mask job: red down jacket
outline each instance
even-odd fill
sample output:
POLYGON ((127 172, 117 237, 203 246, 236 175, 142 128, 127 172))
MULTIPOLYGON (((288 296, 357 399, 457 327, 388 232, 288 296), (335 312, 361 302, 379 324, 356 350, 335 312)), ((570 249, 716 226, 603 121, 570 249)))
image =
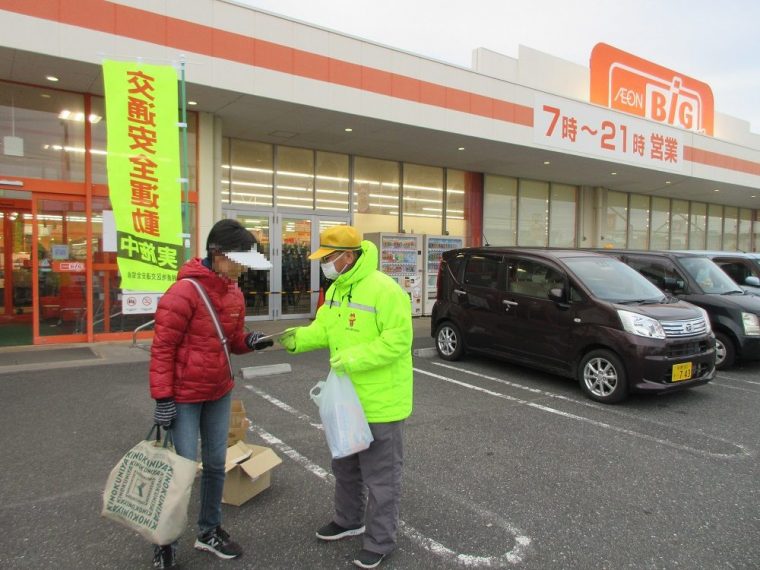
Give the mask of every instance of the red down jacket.
POLYGON ((239 354, 251 351, 245 343, 244 319, 245 315, 243 295, 236 283, 219 275, 202 264, 201 260, 197 258, 189 261, 179 271, 178 280, 160 299, 155 316, 154 337, 151 350, 150 373, 150 390, 152 399, 173 398, 176 402, 191 403, 216 400, 227 394, 234 385, 224 351, 212 320, 204 301, 193 284, 180 279, 191 277, 203 286, 216 310, 231 353, 239 354))

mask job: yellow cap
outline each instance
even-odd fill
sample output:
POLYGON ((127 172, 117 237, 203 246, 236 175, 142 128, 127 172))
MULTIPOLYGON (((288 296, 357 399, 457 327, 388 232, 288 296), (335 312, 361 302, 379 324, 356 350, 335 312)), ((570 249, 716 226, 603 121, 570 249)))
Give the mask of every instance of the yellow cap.
POLYGON ((337 225, 324 230, 320 235, 320 247, 308 257, 311 260, 317 260, 335 251, 348 250, 356 250, 361 248, 361 237, 358 231, 354 227, 345 225, 337 225))

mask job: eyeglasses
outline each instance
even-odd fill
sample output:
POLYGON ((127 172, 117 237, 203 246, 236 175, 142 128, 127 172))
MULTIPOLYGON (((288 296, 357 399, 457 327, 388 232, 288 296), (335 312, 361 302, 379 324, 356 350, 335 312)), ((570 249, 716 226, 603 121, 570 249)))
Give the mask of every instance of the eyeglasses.
POLYGON ((326 255, 321 258, 321 262, 326 263, 330 262, 338 258, 345 251, 336 250, 326 255))

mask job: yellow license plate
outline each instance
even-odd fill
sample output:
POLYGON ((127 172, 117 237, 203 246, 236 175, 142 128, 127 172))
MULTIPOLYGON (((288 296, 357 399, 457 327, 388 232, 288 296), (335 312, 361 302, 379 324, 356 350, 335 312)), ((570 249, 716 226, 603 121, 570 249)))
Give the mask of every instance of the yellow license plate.
POLYGON ((672 367, 672 381, 674 382, 686 380, 690 379, 692 376, 692 362, 686 362, 688 363, 674 364, 672 367))

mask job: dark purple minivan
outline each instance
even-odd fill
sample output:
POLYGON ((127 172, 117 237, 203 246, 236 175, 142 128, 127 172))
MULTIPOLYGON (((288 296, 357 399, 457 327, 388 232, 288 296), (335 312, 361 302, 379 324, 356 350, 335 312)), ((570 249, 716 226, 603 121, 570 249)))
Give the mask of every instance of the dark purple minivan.
POLYGON ((616 259, 587 251, 488 246, 453 250, 444 253, 438 275, 437 299, 432 312, 431 329, 440 358, 456 361, 467 352, 487 354, 576 379, 587 396, 600 402, 613 403, 621 401, 631 392, 663 393, 707 383, 715 376, 715 342, 706 313, 703 309, 666 295, 636 271, 616 259))

